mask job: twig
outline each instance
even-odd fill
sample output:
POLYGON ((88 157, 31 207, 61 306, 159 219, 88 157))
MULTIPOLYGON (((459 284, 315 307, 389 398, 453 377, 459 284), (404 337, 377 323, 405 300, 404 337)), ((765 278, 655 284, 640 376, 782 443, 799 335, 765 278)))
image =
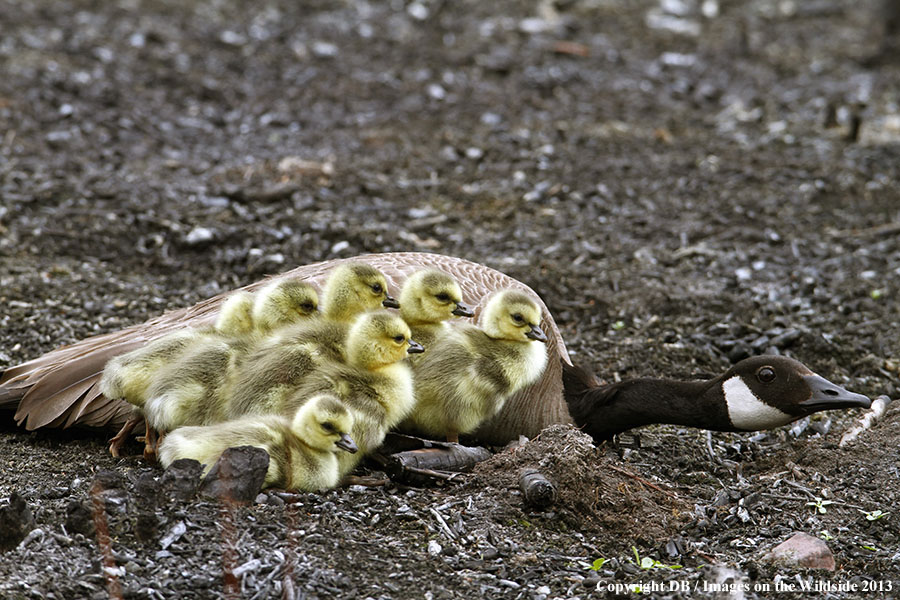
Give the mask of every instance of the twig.
POLYGON ((644 485, 670 496, 678 500, 678 496, 673 492, 663 489, 649 481, 641 477, 626 470, 617 467, 613 465, 605 465, 609 468, 626 476, 636 480, 644 485))
POLYGON ((222 499, 221 522, 221 531, 223 546, 223 551, 222 555, 224 586, 223 594, 226 600, 236 600, 240 597, 241 587, 240 582, 234 572, 237 555, 235 533, 234 503, 227 495, 222 499))
POLYGON ((857 425, 843 435, 839 443, 839 447, 843 447, 855 441, 861 433, 869 429, 879 420, 883 417, 891 400, 888 396, 882 395, 875 399, 872 403, 870 410, 862 417, 857 425))
POLYGON ((452 540, 456 540, 457 536, 448 526, 444 519, 436 509, 430 507, 429 509, 435 517, 442 529, 448 536, 452 540))
POLYGON ((101 495, 104 486, 97 480, 92 486, 90 493, 92 504, 92 516, 95 527, 97 540, 102 556, 103 571, 107 584, 110 600, 123 600, 123 594, 121 585, 116 574, 116 566, 112 551, 108 525, 101 495))

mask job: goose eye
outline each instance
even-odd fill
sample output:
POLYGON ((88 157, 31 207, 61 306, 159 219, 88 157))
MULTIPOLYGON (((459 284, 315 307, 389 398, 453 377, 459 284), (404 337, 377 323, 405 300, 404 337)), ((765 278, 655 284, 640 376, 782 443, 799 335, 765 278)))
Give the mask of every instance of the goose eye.
POLYGON ((372 285, 372 289, 375 294, 379 294, 383 293, 383 287, 379 284, 375 283, 377 284, 372 285))
POLYGON ((513 320, 517 323, 521 323, 525 321, 522 315, 517 313, 512 315, 513 320))
POLYGON ((325 422, 321 424, 323 430, 327 432, 332 433, 336 431, 335 425, 333 423, 329 422, 325 422))
POLYGON ((443 292, 438 294, 437 295, 436 297, 439 301, 444 302, 449 302, 450 298, 448 294, 443 292))
POLYGON ((760 382, 765 383, 770 383, 775 380, 776 376, 775 370, 772 367, 766 366, 760 368, 757 372, 757 377, 760 382))
POLYGON ((396 342, 399 344, 404 342, 406 338, 402 335, 398 335, 393 338, 395 342, 396 342))
POLYGON ((301 305, 302 309, 307 312, 312 312, 316 310, 316 306, 310 303, 305 303, 301 305))

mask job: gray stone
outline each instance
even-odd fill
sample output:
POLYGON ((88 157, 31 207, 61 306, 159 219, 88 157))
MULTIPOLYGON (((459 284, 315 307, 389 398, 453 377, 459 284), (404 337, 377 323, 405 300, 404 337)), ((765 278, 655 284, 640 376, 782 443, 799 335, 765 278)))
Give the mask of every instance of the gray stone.
POLYGON ((834 557, 828 545, 821 539, 802 532, 798 532, 766 553, 762 558, 763 561, 789 566, 793 566, 834 571, 835 567, 834 557))

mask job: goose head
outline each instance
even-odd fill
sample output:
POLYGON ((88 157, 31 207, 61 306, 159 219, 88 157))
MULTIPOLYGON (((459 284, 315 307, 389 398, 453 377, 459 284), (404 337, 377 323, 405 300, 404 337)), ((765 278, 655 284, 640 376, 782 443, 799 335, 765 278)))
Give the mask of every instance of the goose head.
POLYGON ((486 305, 480 319, 479 324, 482 330, 491 338, 522 342, 528 342, 533 341, 546 342, 547 338, 540 326, 541 318, 541 311, 537 303, 528 295, 518 290, 508 289, 495 294, 486 305))
POLYGON ((400 314, 409 325, 434 324, 450 319, 454 316, 469 317, 475 316, 472 310, 462 302, 462 291, 457 281, 446 272, 436 269, 423 269, 412 274, 403 285, 400 296, 400 314))
POLYGON ((721 392, 730 422, 738 430, 752 431, 776 427, 820 411, 859 407, 868 408, 872 401, 866 396, 851 392, 816 374, 800 362, 785 356, 764 355, 743 359, 721 376, 721 392))
POLYGON ((339 265, 333 269, 325 283, 322 300, 325 317, 338 321, 350 321, 359 313, 383 307, 392 308, 399 308, 399 303, 387 293, 387 280, 383 274, 375 268, 365 263, 355 262, 346 262, 339 265))
POLYGON ((297 410, 292 421, 292 429, 296 435, 310 446, 318 450, 326 452, 336 452, 340 450, 355 454, 359 448, 349 434, 352 429, 353 421, 353 416, 344 404, 337 398, 328 394, 323 394, 312 397, 297 410))
POLYGON ((392 365, 410 354, 423 352, 422 346, 411 339, 411 332, 409 326, 398 314, 381 310, 361 314, 353 323, 347 335, 346 344, 347 362, 351 365, 369 370, 374 370, 392 365))
POLYGON ((250 334, 254 329, 253 310, 254 300, 253 295, 245 291, 238 291, 230 295, 223 303, 216 320, 214 328, 218 333, 228 336, 240 336, 250 334))
POLYGON ((275 329, 315 315, 318 311, 318 294, 312 285, 298 278, 283 278, 272 282, 261 289, 256 295, 253 305, 253 321, 257 330, 263 333, 268 333, 275 329))

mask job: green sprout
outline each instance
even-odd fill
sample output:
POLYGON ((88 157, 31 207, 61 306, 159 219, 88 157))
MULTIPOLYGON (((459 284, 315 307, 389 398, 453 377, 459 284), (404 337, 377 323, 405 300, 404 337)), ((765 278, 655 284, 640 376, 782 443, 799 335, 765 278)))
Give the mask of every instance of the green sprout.
POLYGON ((598 571, 600 570, 607 559, 605 558, 599 558, 594 561, 593 561, 592 565, 587 568, 594 571, 598 571))
POLYGON ((824 540, 826 541, 830 541, 834 539, 834 538, 827 530, 823 530, 819 532, 819 537, 824 540))
POLYGON ((817 512, 821 514, 826 514, 827 512, 826 506, 833 504, 833 501, 829 500, 825 500, 819 497, 815 497, 814 501, 807 502, 805 506, 810 506, 814 507, 817 512))
POLYGON ((648 570, 657 568, 676 569, 684 568, 680 565, 667 565, 661 562, 648 557, 641 558, 636 547, 632 545, 632 549, 635 557, 635 562, 641 569, 648 570))
POLYGON ((620 320, 616 320, 612 325, 612 329, 616 331, 618 331, 624 329, 626 325, 624 321, 620 320))
POLYGON ((874 552, 877 551, 877 548, 873 546, 869 545, 861 545, 860 547, 864 549, 869 550, 874 552))
POLYGON ((861 511, 865 516, 868 521, 875 521, 880 519, 886 517, 889 513, 878 510, 874 510, 872 511, 861 511))

